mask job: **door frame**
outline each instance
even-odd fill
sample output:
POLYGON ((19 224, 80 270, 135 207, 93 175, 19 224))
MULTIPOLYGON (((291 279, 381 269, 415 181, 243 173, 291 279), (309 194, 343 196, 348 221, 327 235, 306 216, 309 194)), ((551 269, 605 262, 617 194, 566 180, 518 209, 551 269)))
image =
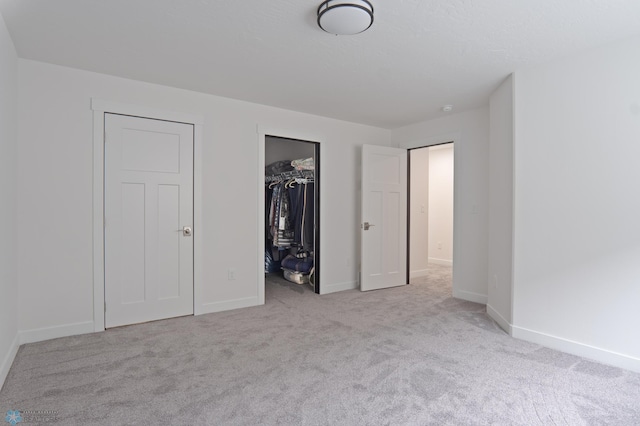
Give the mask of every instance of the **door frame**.
POLYGON ((458 132, 422 139, 400 144, 401 148, 407 149, 408 153, 408 187, 407 208, 408 212, 407 219, 407 279, 409 279, 410 273, 410 216, 410 156, 409 151, 415 149, 453 143, 454 155, 454 164, 453 225, 453 240, 452 293, 453 297, 457 297, 466 300, 470 300, 467 294, 461 295, 458 289, 459 287, 456 278, 456 266, 460 267, 459 257, 460 259, 460 235, 459 231, 462 220, 461 202, 460 198, 461 194, 459 189, 460 181, 458 177, 459 171, 459 159, 455 152, 456 146, 460 144, 461 134, 458 132))
MULTIPOLYGON (((264 269, 265 241, 265 150, 266 136, 315 143, 317 156, 323 158, 323 138, 317 135, 290 129, 276 129, 258 125, 256 129, 258 134, 257 191, 257 244, 257 261, 258 266, 257 281, 258 304, 265 304, 265 273, 264 269)), ((324 173, 325 167, 323 161, 319 161, 319 166, 316 170, 316 176, 313 182, 317 192, 316 209, 318 213, 316 227, 315 244, 317 248, 317 258, 314 259, 315 277, 318 283, 320 294, 325 294, 320 279, 320 273, 322 269, 322 260, 324 251, 320 242, 324 240, 321 218, 324 217, 324 187, 321 183, 321 177, 324 173)))
POLYGON ((105 331, 105 280, 104 273, 105 269, 104 260, 104 149, 105 113, 109 113, 190 124, 194 126, 193 155, 193 231, 193 256, 194 316, 205 312, 202 308, 203 291, 202 266, 202 150, 203 118, 197 115, 161 110, 135 105, 91 98, 91 109, 93 113, 93 310, 94 332, 105 331))

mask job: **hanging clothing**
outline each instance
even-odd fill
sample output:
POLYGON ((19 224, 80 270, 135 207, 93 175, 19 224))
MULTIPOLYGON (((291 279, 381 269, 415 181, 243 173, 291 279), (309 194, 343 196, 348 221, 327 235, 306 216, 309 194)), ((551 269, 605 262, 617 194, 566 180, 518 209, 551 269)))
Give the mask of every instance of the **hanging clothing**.
POLYGON ((296 243, 300 244, 302 240, 302 221, 304 201, 304 185, 298 184, 288 188, 291 210, 291 222, 293 223, 294 237, 296 243))
POLYGON ((268 241, 275 247, 282 249, 293 247, 298 247, 302 253, 299 257, 305 257, 314 250, 314 221, 315 217, 314 204, 314 187, 313 182, 314 158, 309 158, 290 161, 279 161, 267 166, 266 170, 274 173, 269 176, 267 181, 271 182, 266 191, 266 209, 268 218, 266 226, 269 231, 266 236, 268 241), (288 163, 289 168, 297 168, 297 172, 286 171, 288 163))
POLYGON ((273 187, 271 194, 271 201, 269 205, 269 222, 270 236, 273 241, 273 246, 280 247, 290 247, 295 244, 295 233, 290 220, 290 201, 288 192, 284 187, 284 183, 279 183, 273 187))
POLYGON ((281 261, 282 257, 279 256, 279 250, 275 249, 272 244, 272 238, 271 219, 273 215, 272 206, 273 189, 268 184, 265 188, 265 256, 264 254, 265 261, 265 265, 264 267, 265 273, 275 273, 281 269, 281 261))
POLYGON ((308 183, 304 185, 304 189, 303 200, 304 198, 301 228, 301 238, 300 243, 302 248, 307 251, 314 251, 315 209, 315 200, 314 183, 308 183))

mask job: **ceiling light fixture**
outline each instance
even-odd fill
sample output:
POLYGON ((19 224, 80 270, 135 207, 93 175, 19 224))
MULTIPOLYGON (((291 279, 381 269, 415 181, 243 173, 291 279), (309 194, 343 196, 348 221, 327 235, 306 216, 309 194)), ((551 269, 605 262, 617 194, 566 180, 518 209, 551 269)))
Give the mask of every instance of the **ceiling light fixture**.
POLYGON ((351 35, 363 32, 369 28, 373 22, 373 6, 368 0, 353 0, 349 1, 331 0, 327 0, 320 5, 317 12, 317 21, 320 28, 329 33, 337 35, 351 35))

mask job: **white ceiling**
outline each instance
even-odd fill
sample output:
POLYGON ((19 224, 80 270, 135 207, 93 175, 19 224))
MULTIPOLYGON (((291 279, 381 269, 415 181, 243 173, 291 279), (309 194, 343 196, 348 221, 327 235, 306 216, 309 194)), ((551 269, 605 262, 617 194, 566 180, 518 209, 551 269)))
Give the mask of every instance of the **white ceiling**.
POLYGON ((371 0, 375 8, 375 22, 367 32, 353 36, 332 36, 316 26, 316 12, 321 0, 0 0, 0 9, 20 57, 218 95, 273 106, 387 128, 392 128, 441 116, 440 106, 453 103, 457 112, 485 105, 491 92, 510 72, 640 32, 640 0, 371 0))

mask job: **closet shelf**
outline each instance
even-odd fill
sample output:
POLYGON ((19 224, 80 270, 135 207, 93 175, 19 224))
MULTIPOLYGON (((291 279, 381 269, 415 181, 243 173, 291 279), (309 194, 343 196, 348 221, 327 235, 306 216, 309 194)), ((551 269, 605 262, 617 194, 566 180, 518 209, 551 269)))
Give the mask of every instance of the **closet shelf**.
POLYGON ((287 180, 292 179, 300 178, 305 179, 314 179, 314 170, 295 170, 293 171, 288 171, 273 175, 265 176, 265 182, 268 183, 287 180))

